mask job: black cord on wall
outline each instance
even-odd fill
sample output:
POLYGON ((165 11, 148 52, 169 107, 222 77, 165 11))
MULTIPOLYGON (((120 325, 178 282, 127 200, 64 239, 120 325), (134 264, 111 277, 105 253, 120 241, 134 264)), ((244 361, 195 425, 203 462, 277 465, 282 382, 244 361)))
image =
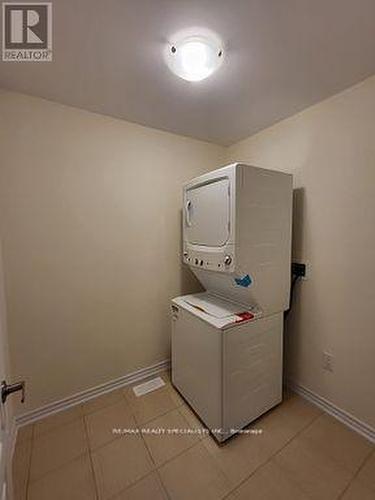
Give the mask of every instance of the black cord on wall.
POLYGON ((306 265, 304 264, 296 263, 292 263, 291 274, 292 272, 292 279, 291 283, 290 294, 289 309, 284 312, 284 318, 286 318, 291 310, 292 309, 293 301, 295 286, 298 280, 305 276, 306 274, 306 265))

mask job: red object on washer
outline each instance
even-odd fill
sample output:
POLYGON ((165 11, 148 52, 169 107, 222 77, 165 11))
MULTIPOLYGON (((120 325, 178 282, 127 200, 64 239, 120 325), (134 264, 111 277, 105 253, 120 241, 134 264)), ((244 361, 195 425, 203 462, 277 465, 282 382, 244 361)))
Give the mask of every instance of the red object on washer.
POLYGON ((241 318, 237 320, 236 319, 236 324, 237 323, 250 320, 254 318, 254 316, 251 312, 245 311, 247 312, 237 313, 235 314, 241 318))

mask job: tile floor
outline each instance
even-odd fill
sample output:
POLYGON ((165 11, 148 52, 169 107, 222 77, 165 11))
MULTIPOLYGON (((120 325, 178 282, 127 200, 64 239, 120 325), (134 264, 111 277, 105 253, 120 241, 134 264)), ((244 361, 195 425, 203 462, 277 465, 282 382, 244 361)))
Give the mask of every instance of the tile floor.
POLYGON ((375 453, 373 445, 312 405, 294 394, 287 395, 282 404, 249 426, 249 431, 262 429, 262 433, 240 434, 219 447, 213 439, 205 434, 165 435, 155 433, 160 429, 201 429, 202 425, 171 385, 167 374, 162 374, 167 386, 139 398, 135 397, 130 387, 116 391, 42 420, 21 429, 18 436, 13 464, 15 500, 201 500, 221 499, 236 500, 375 500, 375 453), (156 430, 151 434, 114 434, 112 429, 137 429, 137 426, 156 430))

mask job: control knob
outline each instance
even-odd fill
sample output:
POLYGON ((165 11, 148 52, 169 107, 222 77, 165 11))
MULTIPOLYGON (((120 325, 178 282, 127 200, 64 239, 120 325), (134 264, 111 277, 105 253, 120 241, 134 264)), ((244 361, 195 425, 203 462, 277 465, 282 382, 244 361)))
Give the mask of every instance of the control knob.
POLYGON ((227 267, 228 266, 232 263, 232 257, 230 255, 226 255, 224 258, 224 263, 227 267))

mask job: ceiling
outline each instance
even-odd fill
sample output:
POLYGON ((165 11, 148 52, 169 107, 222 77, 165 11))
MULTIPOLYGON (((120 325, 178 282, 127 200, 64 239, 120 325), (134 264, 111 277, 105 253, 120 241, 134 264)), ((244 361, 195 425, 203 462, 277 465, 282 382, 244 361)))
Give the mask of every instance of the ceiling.
POLYGON ((149 126, 226 145, 252 134, 375 73, 375 0, 104 0, 53 0, 54 60, 50 63, 0 63, 0 86, 6 88, 149 126), (163 50, 169 37, 179 30, 196 26, 208 28, 222 37, 226 50, 226 59, 217 73, 202 82, 190 83, 175 77, 164 64, 163 50))

